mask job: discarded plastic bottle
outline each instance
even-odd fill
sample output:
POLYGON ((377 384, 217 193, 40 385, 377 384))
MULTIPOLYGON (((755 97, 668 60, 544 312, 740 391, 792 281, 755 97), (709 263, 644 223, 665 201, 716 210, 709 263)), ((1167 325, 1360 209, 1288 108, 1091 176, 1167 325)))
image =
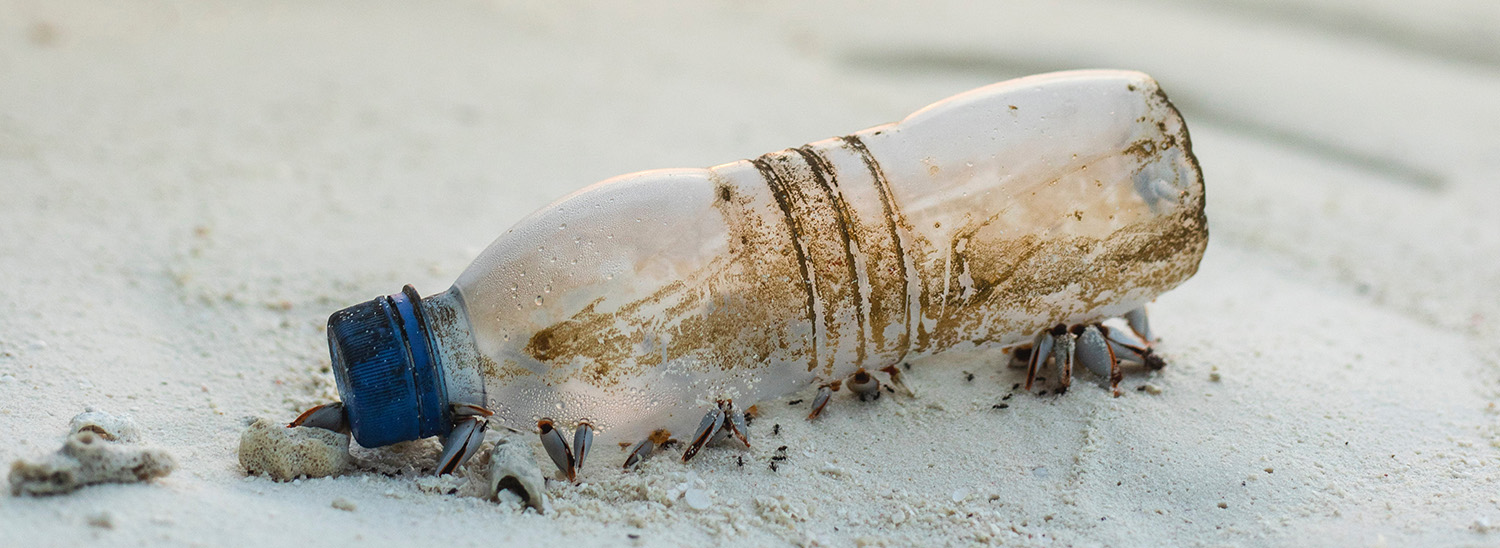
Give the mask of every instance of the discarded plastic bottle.
MULTIPOLYGON (((1081 71, 1034 76, 981 88, 929 106, 904 121, 708 169, 661 170, 624 175, 581 190, 525 218, 494 241, 447 291, 423 298, 412 288, 338 311, 329 318, 328 336, 345 418, 359 444, 370 447, 431 436, 448 436, 458 421, 483 408, 502 424, 527 430, 547 418, 549 427, 587 428, 611 445, 647 439, 664 431, 685 439, 697 425, 732 425, 736 412, 817 382, 828 383, 961 345, 1005 346, 1028 340, 1060 323, 1089 325, 1131 312, 1194 274, 1207 242, 1202 180, 1181 117, 1147 75, 1129 71, 1081 71)), ((1114 348, 1149 351, 1149 341, 1109 341, 1094 335, 1093 356, 1115 356, 1114 348)))

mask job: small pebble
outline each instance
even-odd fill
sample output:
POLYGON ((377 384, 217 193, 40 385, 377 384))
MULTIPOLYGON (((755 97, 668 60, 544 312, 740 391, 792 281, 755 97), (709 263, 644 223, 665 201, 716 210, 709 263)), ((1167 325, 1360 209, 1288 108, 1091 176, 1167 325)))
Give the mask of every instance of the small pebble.
POLYGON ((841 477, 846 475, 846 470, 830 462, 825 462, 819 470, 820 473, 834 477, 841 477))
POLYGON ((1159 395, 1163 392, 1162 388, 1158 386, 1153 384, 1148 383, 1141 385, 1140 390, 1152 395, 1159 395))
POLYGON ((1225 502, 1219 502, 1217 506, 1222 509, 1227 509, 1229 505, 1225 502))
POLYGON ((87 522, 90 526, 101 529, 114 529, 114 520, 112 515, 107 510, 88 515, 87 522))
POLYGON ((960 488, 953 491, 951 495, 952 502, 961 502, 967 498, 971 493, 970 489, 966 488, 960 488))
POLYGON ((356 504, 345 498, 339 497, 332 500, 331 505, 333 508, 345 511, 352 512, 356 510, 357 508, 356 504))
POLYGON ((688 506, 696 510, 703 510, 709 508, 712 502, 707 492, 700 489, 693 488, 685 491, 683 495, 683 499, 688 506))

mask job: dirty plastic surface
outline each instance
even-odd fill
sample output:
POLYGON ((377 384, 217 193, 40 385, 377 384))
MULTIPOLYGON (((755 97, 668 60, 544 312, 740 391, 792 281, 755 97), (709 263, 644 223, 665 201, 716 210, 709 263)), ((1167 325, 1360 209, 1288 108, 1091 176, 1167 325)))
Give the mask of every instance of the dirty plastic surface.
POLYGON ((959 346, 1010 344, 1056 322, 1095 321, 1136 308, 1194 274, 1207 242, 1202 180, 1181 118, 1148 75, 1123 71, 1074 71, 1023 78, 980 88, 929 106, 900 122, 712 168, 649 171, 616 177, 574 193, 531 215, 497 239, 456 282, 471 326, 490 407, 504 423, 526 429, 545 416, 567 425, 586 419, 597 425, 602 444, 636 440, 661 427, 684 436, 714 399, 731 398, 742 408, 815 382, 842 378, 860 367, 875 369, 959 346))

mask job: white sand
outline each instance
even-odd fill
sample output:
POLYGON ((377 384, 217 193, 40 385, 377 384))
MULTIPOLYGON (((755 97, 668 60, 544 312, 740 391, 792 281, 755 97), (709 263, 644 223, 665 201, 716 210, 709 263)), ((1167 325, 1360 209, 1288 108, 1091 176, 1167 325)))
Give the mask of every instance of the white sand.
MULTIPOLYGON (((432 6, 321 2, 22 2, 0 1, 0 415, 0 463, 52 453, 84 406, 135 415, 144 443, 170 450, 180 469, 152 485, 106 485, 51 499, 0 497, 0 545, 338 545, 569 546, 730 544, 925 545, 1500 545, 1500 490, 1500 115, 1500 7, 1485 0, 1426 3, 1290 0, 1213 9, 1177 2, 1030 2, 985 8, 930 1, 922 7, 730 3, 702 8, 447 2, 432 6), (488 241, 529 211, 590 182, 637 169, 716 164, 892 120, 948 94, 1030 72, 1081 67, 1135 68, 1153 73, 1184 109, 1207 177, 1212 242, 1200 274, 1151 309, 1170 368, 1128 377, 1125 398, 1081 385, 1062 398, 1016 395, 1002 412, 991 409, 1021 376, 985 354, 950 355, 914 364, 909 379, 921 395, 861 405, 841 397, 817 424, 800 420, 804 408, 771 401, 755 427, 755 450, 709 449, 687 467, 662 454, 631 475, 617 472, 618 448, 597 448, 579 484, 552 487, 553 516, 448 493, 454 483, 369 473, 284 484, 243 476, 234 452, 247 415, 287 417, 332 395, 322 323, 332 310, 413 284, 428 293, 444 289, 488 241), (791 457, 773 474, 765 463, 779 444, 791 457)), ((431 446, 374 454, 385 470, 426 465, 431 446)))

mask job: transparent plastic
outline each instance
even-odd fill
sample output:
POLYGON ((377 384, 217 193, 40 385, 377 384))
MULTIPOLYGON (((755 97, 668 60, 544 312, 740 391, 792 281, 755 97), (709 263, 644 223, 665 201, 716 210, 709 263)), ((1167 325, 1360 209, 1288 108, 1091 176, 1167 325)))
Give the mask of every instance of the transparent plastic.
POLYGON ((485 404, 505 424, 527 430, 545 416, 564 426, 588 419, 604 446, 637 440, 660 428, 685 437, 716 399, 732 399, 740 409, 808 386, 953 348, 1009 345, 1055 323, 1095 321, 1134 309, 1193 275, 1207 241, 1202 180, 1181 117, 1146 74, 1118 71, 1079 71, 1029 77, 984 87, 931 105, 900 122, 712 168, 649 171, 616 177, 576 192, 526 217, 492 243, 446 293, 432 296, 425 305, 435 321, 451 399, 485 404))

